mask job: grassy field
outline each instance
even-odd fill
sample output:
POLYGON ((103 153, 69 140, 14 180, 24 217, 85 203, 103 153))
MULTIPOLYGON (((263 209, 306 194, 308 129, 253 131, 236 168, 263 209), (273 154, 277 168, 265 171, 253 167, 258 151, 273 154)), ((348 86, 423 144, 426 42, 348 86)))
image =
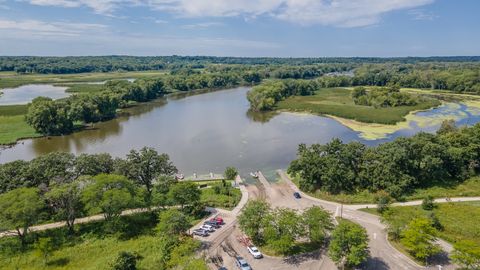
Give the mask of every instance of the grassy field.
MULTIPOLYGON (((460 240, 472 240, 479 244, 480 244, 480 226, 478 226, 478 222, 480 219, 480 202, 462 202, 458 203, 438 203, 433 211, 443 227, 443 230, 439 232, 439 237, 449 242, 453 243, 460 240)), ((407 206, 405 207, 391 207, 395 217, 403 224, 408 224, 413 218, 420 217, 427 217, 428 212, 422 209, 421 206, 407 206)), ((374 214, 379 214, 373 209, 361 209, 364 211, 374 214)))
POLYGON ((24 119, 24 115, 17 115, 13 116, 0 116, 0 144, 13 144, 18 140, 23 138, 27 138, 40 137, 41 134, 36 133, 34 129, 26 123, 24 119))
POLYGON ((355 105, 351 96, 351 90, 343 88, 326 88, 318 90, 313 96, 293 96, 277 103, 277 109, 296 112, 306 112, 321 115, 331 115, 354 120, 366 123, 393 124, 405 120, 405 117, 409 112, 428 109, 440 105, 438 100, 431 99, 414 106, 404 106, 384 108, 375 108, 368 106, 355 105))
POLYGON ((473 177, 468 179, 462 183, 457 185, 453 184, 449 185, 432 187, 424 189, 419 189, 415 190, 411 195, 406 196, 406 200, 419 200, 424 198, 427 196, 431 196, 435 198, 456 197, 465 197, 480 196, 480 177, 473 177))
POLYGON ((63 74, 18 74, 10 72, 0 72, 0 89, 17 87, 22 85, 31 84, 44 84, 48 83, 55 84, 78 82, 98 82, 116 79, 133 79, 153 77, 157 77, 166 73, 163 71, 145 71, 141 72, 120 72, 98 73, 63 74))
MULTIPOLYGON (((437 186, 423 189, 415 189, 412 193, 405 196, 405 201, 420 200, 427 196, 431 196, 435 198, 456 197, 467 197, 480 196, 480 177, 473 177, 460 184, 454 184, 441 186, 437 186)), ((364 191, 352 194, 332 194, 319 190, 312 192, 305 192, 309 195, 320 199, 342 203, 348 204, 352 204, 375 203, 375 193, 364 191)), ((299 179, 295 177, 291 177, 292 181, 298 186, 299 179)))
MULTIPOLYGON (((120 251, 136 252, 143 257, 137 264, 139 270, 143 270, 158 269, 157 262, 160 257, 160 252, 162 244, 162 239, 153 231, 157 220, 148 213, 127 217, 122 217, 123 230, 115 234, 106 234, 103 230, 103 222, 98 222, 77 226, 77 233, 73 237, 65 238, 60 230, 51 230, 37 234, 37 236, 46 237, 50 237, 54 240, 56 247, 46 265, 44 265, 43 259, 39 257, 31 247, 27 251, 22 253, 5 248, 19 241, 16 238, 0 239, 0 269, 30 269, 34 270, 39 269, 65 270, 76 269, 90 270, 103 269, 110 269, 110 264, 116 257, 120 251)), ((192 224, 197 221, 191 220, 192 224)))
POLYGON ((201 198, 201 202, 202 202, 209 206, 214 207, 222 208, 230 210, 234 208, 238 203, 240 200, 242 195, 241 194, 240 190, 236 188, 232 188, 230 196, 222 194, 215 194, 214 190, 211 188, 204 188, 203 190, 202 188, 201 198))
POLYGON ((67 92, 72 93, 88 93, 99 92, 103 87, 103 85, 101 84, 88 84, 77 83, 73 84, 61 84, 58 86, 64 86, 69 88, 65 91, 67 92))

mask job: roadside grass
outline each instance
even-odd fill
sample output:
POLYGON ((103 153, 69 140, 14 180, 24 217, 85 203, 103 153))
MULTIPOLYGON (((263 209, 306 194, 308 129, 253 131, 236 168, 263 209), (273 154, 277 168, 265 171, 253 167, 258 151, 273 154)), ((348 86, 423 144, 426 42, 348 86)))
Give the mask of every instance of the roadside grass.
POLYGON ((24 138, 28 138, 41 137, 41 134, 37 133, 34 129, 25 122, 24 115, 16 115, 14 116, 0 116, 0 144, 13 144, 18 140, 24 138))
MULTIPOLYGON (((7 246, 14 246, 19 240, 15 238, 6 238, 0 239, 0 269, 51 269, 60 270, 81 269, 85 270, 110 269, 110 264, 117 256, 119 252, 123 251, 136 252, 143 257, 137 264, 139 270, 158 269, 157 263, 161 256, 162 238, 155 234, 156 216, 149 213, 139 214, 121 218, 121 231, 112 235, 105 232, 105 222, 100 222, 78 225, 76 227, 77 232, 74 236, 66 237, 65 229, 56 229, 32 234, 32 236, 39 237, 51 237, 56 247, 45 266, 43 259, 39 257, 31 247, 22 253, 20 250, 9 250, 7 246)), ((195 223, 192 219, 191 224, 195 223)))
MULTIPOLYGON (((472 240, 479 244, 480 244, 480 226, 478 226, 478 222, 480 219, 480 202, 456 202, 454 203, 437 203, 435 208, 432 211, 439 220, 441 225, 443 226, 443 230, 439 231, 439 237, 451 243, 454 243, 460 240, 472 240)), ((429 211, 424 210, 419 206, 398 206, 389 208, 393 211, 392 216, 395 216, 395 220, 399 222, 400 225, 406 225, 413 219, 419 217, 427 217, 429 211)), ((361 210, 372 214, 379 215, 379 213, 374 209, 361 209, 361 210)))
POLYGON ((456 197, 467 197, 480 196, 480 177, 476 176, 466 180, 462 183, 457 185, 453 184, 441 186, 436 186, 424 189, 417 189, 410 195, 406 196, 406 200, 420 200, 428 196, 431 196, 435 198, 456 197))
POLYGON ((404 106, 384 108, 376 108, 368 106, 362 106, 354 104, 351 94, 351 90, 344 88, 325 88, 318 90, 313 96, 293 96, 277 103, 276 109, 297 112, 305 112, 320 115, 331 115, 354 120, 366 123, 370 123, 387 124, 391 125, 405 120, 405 116, 411 111, 424 110, 440 105, 439 101, 435 99, 427 99, 423 102, 414 106, 404 106))
MULTIPOLYGON (((443 186, 435 186, 427 188, 416 189, 410 194, 406 194, 403 201, 421 200, 428 196, 432 196, 434 198, 459 197, 469 197, 480 196, 480 176, 476 176, 471 178, 470 178, 461 183, 444 184, 443 186)), ((313 192, 302 191, 309 195, 316 198, 346 204, 353 204, 376 203, 375 199, 376 199, 375 193, 370 192, 365 190, 360 192, 349 194, 342 193, 340 194, 332 194, 321 190, 317 190, 313 192)), ((299 185, 299 178, 289 175, 289 176, 298 188, 299 185)))
POLYGON ((220 194, 216 194, 213 188, 205 188, 201 190, 201 197, 200 201, 208 206, 213 207, 226 209, 231 211, 238 204, 240 200, 242 195, 240 190, 236 188, 232 188, 230 191, 230 195, 220 194))
POLYGON ((133 78, 131 79, 158 77, 163 75, 166 71, 140 71, 138 72, 111 72, 103 73, 99 72, 93 73, 65 74, 13 74, 10 72, 0 72, 0 89, 5 88, 11 88, 29 84, 65 83, 74 82, 97 82, 115 79, 126 79, 133 78))

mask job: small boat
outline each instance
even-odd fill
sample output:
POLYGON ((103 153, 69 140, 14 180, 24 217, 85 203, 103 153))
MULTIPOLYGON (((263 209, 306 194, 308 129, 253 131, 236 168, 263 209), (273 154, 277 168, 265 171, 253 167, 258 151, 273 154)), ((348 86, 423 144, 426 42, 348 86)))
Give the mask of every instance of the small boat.
POLYGON ((250 172, 250 175, 254 178, 258 178, 258 174, 255 172, 250 172))

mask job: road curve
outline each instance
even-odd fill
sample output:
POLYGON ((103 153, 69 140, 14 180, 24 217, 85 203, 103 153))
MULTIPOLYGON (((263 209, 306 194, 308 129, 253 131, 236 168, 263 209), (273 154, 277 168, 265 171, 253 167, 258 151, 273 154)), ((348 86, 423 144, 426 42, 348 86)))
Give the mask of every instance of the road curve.
MULTIPOLYGON (((343 217, 358 223, 366 229, 369 236, 369 245, 371 257, 367 265, 367 269, 438 269, 438 266, 424 267, 419 265, 411 259, 393 247, 388 240, 385 229, 385 225, 380 222, 379 217, 368 213, 357 210, 356 205, 342 205, 338 203, 318 199, 302 192, 298 188, 282 170, 277 170, 278 174, 290 190, 288 191, 293 199, 293 192, 300 192, 303 197, 301 200, 309 201, 313 205, 318 205, 330 211, 334 210, 336 217, 341 213, 343 217)), ((444 241, 440 241, 443 247, 449 251, 448 244, 444 241)), ((441 269, 455 269, 454 265, 446 265, 441 269)))

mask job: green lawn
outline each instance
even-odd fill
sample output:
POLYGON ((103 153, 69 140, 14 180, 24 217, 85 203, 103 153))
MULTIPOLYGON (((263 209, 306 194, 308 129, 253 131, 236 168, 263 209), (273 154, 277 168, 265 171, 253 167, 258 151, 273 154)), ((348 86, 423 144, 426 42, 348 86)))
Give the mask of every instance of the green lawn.
POLYGON ((277 103, 277 109, 296 112, 306 112, 321 115, 326 114, 354 120, 367 123, 392 124, 405 120, 404 118, 409 112, 419 110, 425 110, 440 105, 439 101, 434 99, 430 99, 420 104, 413 106, 404 106, 384 108, 376 108, 368 106, 355 105, 350 95, 352 90, 343 88, 326 88, 316 91, 315 95, 309 96, 293 96, 277 103))
POLYGON ((453 185, 437 186, 424 189, 419 189, 415 190, 412 194, 406 197, 407 200, 419 200, 424 198, 427 196, 431 196, 435 198, 456 197, 467 197, 480 196, 480 177, 473 177, 469 179, 458 185, 452 184, 453 185))
MULTIPOLYGON (((460 203, 438 203, 436 208, 433 211, 444 228, 439 233, 439 237, 449 242, 453 243, 459 240, 472 240, 479 244, 480 244, 480 227, 478 223, 480 220, 480 202, 462 202, 460 203)), ((403 224, 408 224, 413 218, 420 217, 426 217, 428 212, 422 209, 421 206, 406 206, 404 207, 391 207, 394 216, 403 224)), ((374 214, 378 214, 374 209, 362 209, 365 211, 374 214)))
POLYGON ((41 135, 35 132, 35 130, 24 121, 24 115, 17 115, 13 116, 0 116, 0 144, 12 144, 21 138, 25 138, 40 137, 41 135))
POLYGON ((222 194, 215 194, 214 188, 203 188, 201 195, 201 202, 202 202, 211 207, 215 207, 227 209, 231 210, 237 205, 240 200, 242 195, 240 190, 236 188, 233 188, 229 191, 231 192, 230 196, 222 194))
POLYGON ((116 257, 120 251, 136 252, 143 257, 137 265, 139 270, 143 270, 158 269, 157 262, 160 257, 160 252, 162 244, 162 239, 153 231, 157 220, 148 213, 127 217, 122 217, 123 230, 113 235, 103 233, 103 222, 98 222, 77 226, 77 233, 72 237, 66 238, 61 230, 51 230, 37 234, 37 236, 47 236, 53 239, 57 246, 48 261, 47 265, 44 265, 43 260, 36 255, 31 245, 24 253, 7 248, 7 246, 14 246, 18 241, 16 238, 0 239, 0 269, 25 269, 74 270, 78 269, 87 270, 110 269, 110 264, 116 257))

